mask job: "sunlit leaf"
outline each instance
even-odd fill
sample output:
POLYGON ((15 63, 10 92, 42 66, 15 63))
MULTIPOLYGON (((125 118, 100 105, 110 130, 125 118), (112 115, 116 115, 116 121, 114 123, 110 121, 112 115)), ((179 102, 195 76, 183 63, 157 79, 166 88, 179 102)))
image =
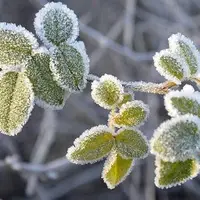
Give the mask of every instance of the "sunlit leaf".
POLYGON ((122 157, 127 158, 145 158, 148 154, 149 149, 147 140, 142 133, 138 130, 131 128, 133 129, 125 129, 123 128, 118 131, 116 137, 115 135, 116 143, 116 149, 117 151, 122 157))
POLYGON ((122 182, 123 182, 130 173, 132 169, 134 162, 134 160, 132 159, 125 159, 118 154, 114 151, 109 155, 109 156, 106 161, 103 168, 102 177, 104 181, 109 189, 113 189, 122 182))
POLYGON ((73 146, 68 149, 67 158, 72 162, 78 164, 82 164, 93 163, 100 160, 108 155, 113 147, 114 143, 113 133, 112 129, 108 128, 108 127, 103 125, 99 125, 99 126, 91 128, 90 130, 86 130, 81 136, 74 141, 74 146, 73 146))
POLYGON ((15 135, 19 132, 20 132, 23 126, 27 121, 33 108, 34 98, 34 97, 31 84, 28 78, 22 73, 12 72, 7 72, 0 80, 0 132, 11 136, 15 135))

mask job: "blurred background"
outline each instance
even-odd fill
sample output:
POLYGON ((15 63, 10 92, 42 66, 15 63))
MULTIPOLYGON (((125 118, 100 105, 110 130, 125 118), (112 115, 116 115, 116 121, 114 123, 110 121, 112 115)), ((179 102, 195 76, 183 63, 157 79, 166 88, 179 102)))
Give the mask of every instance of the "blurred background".
MULTIPOLYGON (((108 112, 94 104, 90 95, 91 90, 89 82, 87 88, 83 93, 71 95, 64 109, 56 112, 42 109, 36 106, 29 121, 19 135, 15 137, 10 137, 0 134, 0 198, 4 200, 77 200, 108 200, 112 199, 119 200, 196 200, 200 199, 200 178, 188 182, 181 186, 166 190, 160 190, 154 186, 154 156, 149 156, 146 160, 138 161, 133 171, 125 181, 113 190, 108 190, 101 178, 103 162, 92 165, 82 166, 71 164, 64 158, 68 147, 72 145, 74 139, 80 135, 84 130, 99 124, 106 124, 108 112)), ((63 0, 62 2, 75 11, 80 20, 80 40, 84 41, 91 60, 91 73, 100 76, 106 73, 117 76, 120 80, 133 81, 149 81, 159 83, 165 81, 157 72, 153 66, 152 57, 156 51, 167 48, 168 38, 172 33, 180 32, 189 37, 199 46, 200 42, 200 0, 63 0)), ((35 14, 48 0, 0 0, 0 21, 20 24, 34 33, 33 22, 35 14)), ((163 96, 149 94, 136 93, 136 99, 142 100, 150 106, 151 114, 148 122, 141 128, 150 140, 154 130, 160 123, 168 118, 163 105, 163 96)))

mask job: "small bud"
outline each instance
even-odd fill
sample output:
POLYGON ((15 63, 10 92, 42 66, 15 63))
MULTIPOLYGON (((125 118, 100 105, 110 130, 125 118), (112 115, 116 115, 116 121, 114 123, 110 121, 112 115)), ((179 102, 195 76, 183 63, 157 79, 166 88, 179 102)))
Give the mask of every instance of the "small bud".
POLYGON ((91 86, 92 90, 91 94, 93 99, 95 102, 97 104, 106 109, 111 109, 117 106, 118 103, 122 101, 123 97, 123 87, 118 79, 115 77, 114 76, 105 74, 105 75, 101 77, 99 81, 94 81, 91 86))
POLYGON ((123 95, 123 99, 122 100, 118 105, 118 107, 120 107, 124 104, 133 100, 134 98, 134 96, 133 95, 128 93, 124 93, 123 95))
POLYGON ((123 104, 118 113, 114 115, 110 115, 110 117, 109 122, 115 126, 118 127, 127 127, 138 126, 142 125, 147 118, 149 113, 149 111, 148 106, 141 101, 132 101, 124 104, 123 104))

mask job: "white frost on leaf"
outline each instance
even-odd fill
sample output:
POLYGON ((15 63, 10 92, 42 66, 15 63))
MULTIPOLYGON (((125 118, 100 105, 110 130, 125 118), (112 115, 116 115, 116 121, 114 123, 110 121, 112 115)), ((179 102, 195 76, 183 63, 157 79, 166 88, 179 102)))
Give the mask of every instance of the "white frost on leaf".
MULTIPOLYGON (((188 69, 187 64, 186 64, 184 59, 179 56, 178 56, 171 51, 169 50, 171 49, 165 49, 167 50, 163 50, 159 52, 158 52, 153 56, 154 64, 158 72, 168 80, 175 82, 177 84, 181 84, 181 81, 185 79, 186 78, 188 73, 188 69), (178 72, 183 74, 183 76, 182 78, 178 78, 171 73, 170 74, 169 70, 163 69, 165 68, 161 65, 160 60, 163 57, 168 57, 174 60, 176 60, 176 64, 181 72, 178 72)), ((174 70, 174 72, 178 70, 174 70)))
MULTIPOLYGON (((172 102, 172 98, 184 98, 195 101, 194 102, 194 103, 197 102, 197 103, 200 107, 200 92, 194 90, 194 88, 190 85, 186 84, 181 91, 175 90, 176 91, 171 91, 167 94, 165 95, 164 100, 165 107, 168 112, 169 116, 173 117, 177 117, 177 116, 181 115, 180 111, 174 106, 172 102)), ((198 107, 194 105, 193 107, 197 109, 198 109, 198 107)), ((183 106, 185 105, 181 105, 179 106, 183 106)), ((198 112, 197 110, 196 112, 198 112)), ((191 111, 192 113, 192 110, 191 111)))
POLYGON ((50 47, 53 45, 58 45, 63 42, 72 43, 76 40, 79 34, 78 20, 73 10, 70 9, 65 5, 60 2, 55 3, 51 2, 52 3, 47 3, 36 15, 36 17, 34 23, 35 29, 38 36, 44 43, 46 46, 50 47))
POLYGON ((176 118, 173 118, 162 123, 155 131, 153 136, 150 141, 151 151, 151 153, 157 156, 158 156, 165 161, 173 162, 178 161, 183 161, 188 159, 193 158, 196 152, 199 151, 200 143, 200 119, 196 116, 189 114, 181 116, 180 116, 176 118))
POLYGON ((172 51, 179 56, 183 57, 183 55, 181 55, 181 49, 180 42, 184 44, 188 47, 192 54, 193 55, 186 55, 189 56, 195 56, 192 58, 190 58, 191 60, 194 59, 192 62, 192 63, 197 70, 194 74, 188 73, 188 77, 192 75, 193 76, 197 75, 198 76, 200 72, 200 54, 198 50, 194 44, 193 41, 186 37, 180 33, 176 33, 178 34, 174 34, 168 39, 169 43, 169 46, 172 51))

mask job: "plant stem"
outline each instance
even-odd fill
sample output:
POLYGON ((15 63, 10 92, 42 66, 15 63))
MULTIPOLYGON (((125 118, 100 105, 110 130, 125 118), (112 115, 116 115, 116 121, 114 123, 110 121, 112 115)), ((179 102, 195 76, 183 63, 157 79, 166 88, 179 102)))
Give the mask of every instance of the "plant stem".
MULTIPOLYGON (((137 92, 143 92, 147 93, 158 94, 163 95, 168 93, 172 87, 177 86, 176 83, 172 82, 173 81, 168 81, 161 83, 143 82, 144 81, 130 82, 121 81, 122 85, 125 87, 137 92)), ((95 80, 99 81, 99 77, 95 75, 89 74, 87 79, 90 83, 91 82, 95 80)), ((200 83, 200 80, 199 81, 200 83)))

